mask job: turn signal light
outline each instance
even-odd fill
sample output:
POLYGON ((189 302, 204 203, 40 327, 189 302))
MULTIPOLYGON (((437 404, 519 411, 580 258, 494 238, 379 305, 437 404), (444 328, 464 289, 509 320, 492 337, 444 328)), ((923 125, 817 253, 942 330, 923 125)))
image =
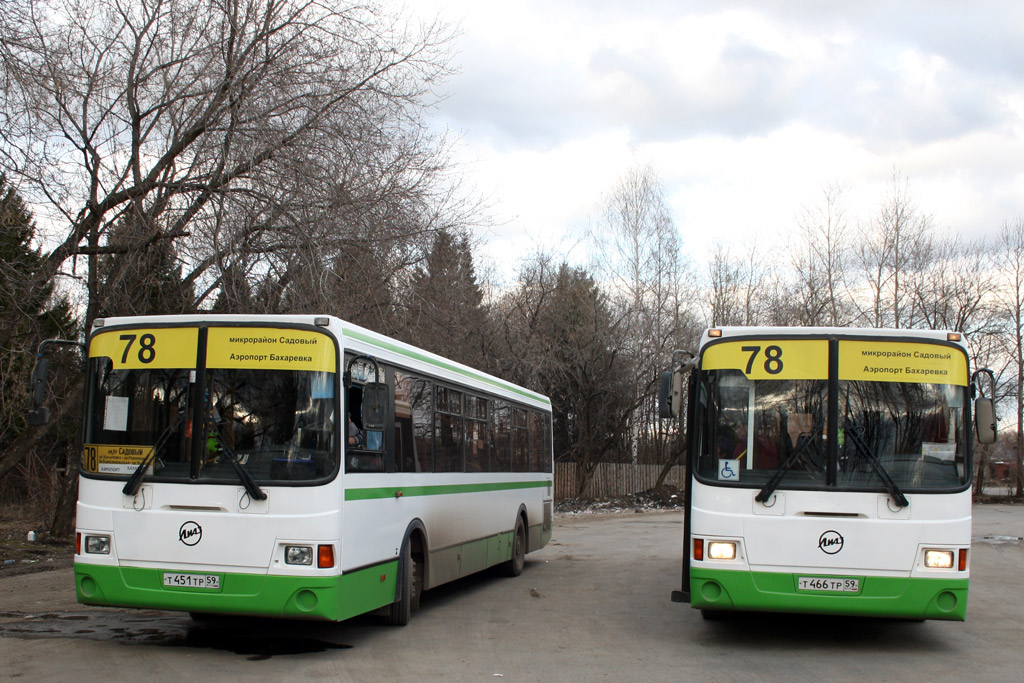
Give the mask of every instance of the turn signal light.
POLYGON ((694 559, 701 562, 704 558, 704 543, 703 539, 694 539, 694 559))
POLYGON ((334 550, 333 545, 318 545, 317 562, 317 566, 322 569, 329 568, 333 568, 335 564, 334 550))
POLYGON ((962 572, 967 570, 967 565, 968 553, 967 549, 961 548, 958 553, 958 571, 962 572))

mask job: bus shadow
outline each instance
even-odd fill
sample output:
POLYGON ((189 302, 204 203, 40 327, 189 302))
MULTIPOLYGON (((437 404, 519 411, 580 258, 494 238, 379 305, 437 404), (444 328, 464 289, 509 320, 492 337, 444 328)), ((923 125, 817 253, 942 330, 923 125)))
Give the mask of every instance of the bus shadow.
POLYGON ((701 634, 698 639, 706 645, 727 645, 740 641, 751 650, 777 653, 782 650, 795 648, 829 651, 839 648, 845 651, 864 649, 876 653, 904 653, 911 651, 922 653, 948 653, 950 645, 930 623, 911 620, 859 617, 764 613, 724 613, 713 619, 702 619, 697 614, 693 615, 701 634))
POLYGON ((453 603, 489 590, 496 589, 508 581, 517 582, 521 581, 536 569, 537 562, 533 562, 528 558, 524 566, 522 574, 518 577, 510 577, 502 573, 499 567, 492 567, 468 576, 460 578, 425 592, 421 595, 420 612, 425 613, 445 608, 453 603))
MULTIPOLYGON (((395 631, 399 628, 387 624, 383 609, 337 623, 228 615, 198 615, 194 617, 180 612, 99 608, 68 613, 46 612, 42 613, 0 612, 0 636, 30 640, 56 638, 68 638, 125 645, 146 645, 154 647, 203 649, 235 653, 251 661, 265 660, 274 657, 319 653, 357 648, 395 631)), ((487 601, 487 592, 494 593, 494 601, 500 601, 499 584, 510 580, 492 568, 448 583, 422 594, 420 611, 413 615, 412 623, 441 618, 444 610, 463 600, 487 601)), ((521 577, 512 581, 518 585, 532 570, 528 560, 521 577)))

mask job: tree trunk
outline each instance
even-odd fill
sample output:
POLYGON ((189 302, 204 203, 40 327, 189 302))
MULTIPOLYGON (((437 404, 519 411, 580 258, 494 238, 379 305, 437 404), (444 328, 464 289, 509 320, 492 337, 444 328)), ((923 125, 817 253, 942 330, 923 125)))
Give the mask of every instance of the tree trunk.
POLYGON ((75 527, 75 516, 77 500, 78 480, 78 463, 79 459, 72 454, 68 460, 68 466, 59 483, 60 489, 50 529, 51 537, 65 537, 74 533, 75 527))

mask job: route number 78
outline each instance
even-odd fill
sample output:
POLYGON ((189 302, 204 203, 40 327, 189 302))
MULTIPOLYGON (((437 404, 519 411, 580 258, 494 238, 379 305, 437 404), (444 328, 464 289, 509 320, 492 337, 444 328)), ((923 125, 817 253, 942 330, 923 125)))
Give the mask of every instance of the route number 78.
MULTIPOLYGON (((773 375, 781 373, 784 367, 782 359, 782 348, 776 345, 769 345, 764 350, 764 358, 763 367, 766 373, 773 375)), ((750 354, 747 363, 745 373, 750 374, 762 350, 762 346, 742 346, 741 350, 750 354)))

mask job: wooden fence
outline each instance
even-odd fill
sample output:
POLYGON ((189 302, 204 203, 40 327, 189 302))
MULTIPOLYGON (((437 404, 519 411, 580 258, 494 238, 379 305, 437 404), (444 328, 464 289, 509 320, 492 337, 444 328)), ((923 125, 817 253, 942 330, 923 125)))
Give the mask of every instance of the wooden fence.
MULTIPOLYGON (((663 465, 654 464, 600 463, 581 498, 601 499, 622 496, 647 490, 654 487, 663 465)), ((555 499, 560 500, 576 497, 576 477, 577 465, 573 463, 555 463, 555 499)), ((682 489, 684 481, 685 469, 677 465, 670 472, 664 483, 682 489)))

